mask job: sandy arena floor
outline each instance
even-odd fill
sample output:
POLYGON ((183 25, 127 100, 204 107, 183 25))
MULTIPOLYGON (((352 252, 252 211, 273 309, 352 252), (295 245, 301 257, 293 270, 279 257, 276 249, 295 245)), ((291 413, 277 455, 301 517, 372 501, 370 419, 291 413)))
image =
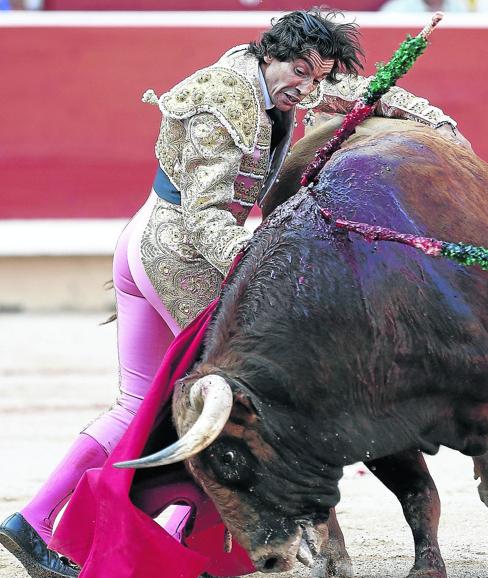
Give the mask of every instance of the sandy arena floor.
MULTIPOLYGON (((4 314, 0 316, 0 419, 1 426, 0 445, 1 467, 0 500, 0 518, 18 510, 34 493, 61 457, 82 426, 92 419, 112 403, 118 382, 115 325, 98 326, 104 315, 86 314, 40 315, 4 314)), ((400 578, 406 576, 413 560, 412 540, 397 501, 379 482, 360 465, 348 467, 341 485, 343 498, 338 508, 338 514, 355 568, 356 576, 366 578, 400 578)), ((436 457, 427 459, 442 499, 443 512, 440 530, 440 541, 450 578, 488 578, 488 509, 480 502, 472 475, 472 462, 466 457, 448 450, 442 450, 436 457)), ((0 578, 26 578, 25 570, 0 546, 0 578)))

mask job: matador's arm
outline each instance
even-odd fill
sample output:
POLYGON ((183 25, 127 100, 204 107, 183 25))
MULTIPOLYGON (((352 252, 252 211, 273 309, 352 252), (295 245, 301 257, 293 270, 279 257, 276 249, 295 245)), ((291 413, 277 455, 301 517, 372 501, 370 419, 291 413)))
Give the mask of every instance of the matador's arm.
MULTIPOLYGON (((442 136, 469 148, 472 146, 457 130, 457 124, 455 120, 447 115, 440 109, 432 105, 424 98, 418 97, 403 89, 395 86, 390 89, 380 100, 375 107, 375 115, 380 116, 417 121, 437 129, 442 136)), ((372 77, 367 77, 347 75, 339 75, 339 82, 334 84, 326 80, 321 82, 319 88, 303 101, 303 105, 308 108, 312 108, 318 112, 338 113, 347 114, 352 108, 356 100, 363 94, 372 77)))
POLYGON ((209 113, 199 113, 185 121, 187 134, 182 152, 181 193, 182 214, 186 231, 191 237, 192 243, 205 259, 225 275, 230 267, 234 258, 246 242, 251 238, 252 234, 237 223, 229 208, 234 196, 234 182, 238 173, 243 152, 236 145, 228 131, 214 115, 209 113))
MULTIPOLYGON (((403 89, 395 86, 390 89, 378 102, 375 108, 375 114, 379 116, 417 121, 435 128, 448 124, 455 129, 457 123, 440 109, 430 104, 428 100, 418 97, 403 89)), ((352 108, 355 102, 365 91, 372 77, 340 75, 340 81, 335 85, 326 80, 322 81, 320 88, 321 94, 315 110, 319 111, 341 113, 348 113, 352 108)))

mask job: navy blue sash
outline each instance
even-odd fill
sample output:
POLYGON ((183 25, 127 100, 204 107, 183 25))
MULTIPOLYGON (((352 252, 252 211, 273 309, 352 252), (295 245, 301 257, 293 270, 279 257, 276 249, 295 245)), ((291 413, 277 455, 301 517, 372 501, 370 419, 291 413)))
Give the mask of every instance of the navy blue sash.
POLYGON ((153 189, 159 197, 173 204, 177 205, 181 205, 181 196, 180 192, 176 189, 169 179, 165 172, 158 166, 155 178, 153 184, 153 189))

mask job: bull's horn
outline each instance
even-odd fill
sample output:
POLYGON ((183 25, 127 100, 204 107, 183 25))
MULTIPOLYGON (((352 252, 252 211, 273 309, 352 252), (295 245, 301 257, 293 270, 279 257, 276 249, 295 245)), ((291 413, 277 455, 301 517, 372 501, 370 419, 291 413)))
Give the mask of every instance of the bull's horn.
POLYGON ((113 465, 120 468, 146 468, 167 465, 185 460, 206 448, 216 439, 224 427, 231 413, 233 400, 232 391, 228 383, 221 377, 217 375, 207 375, 194 383, 190 391, 190 405, 197 411, 201 412, 196 422, 184 436, 167 448, 148 456, 135 460, 116 463, 113 465))
POLYGON ((296 557, 301 563, 308 567, 312 567, 314 562, 312 553, 309 546, 304 538, 302 538, 296 557))

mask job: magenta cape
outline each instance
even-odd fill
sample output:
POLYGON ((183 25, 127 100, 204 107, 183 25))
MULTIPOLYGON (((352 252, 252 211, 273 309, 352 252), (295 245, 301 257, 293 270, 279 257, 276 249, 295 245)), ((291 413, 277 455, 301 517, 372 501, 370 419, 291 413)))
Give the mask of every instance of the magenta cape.
POLYGON ((231 553, 224 553, 224 527, 217 511, 206 495, 192 481, 176 482, 163 486, 164 502, 170 503, 181 497, 196 508, 196 520, 191 534, 186 540, 186 546, 179 543, 145 513, 134 505, 129 497, 134 473, 134 469, 116 469, 112 464, 119 461, 140 457, 160 409, 169 402, 175 381, 184 376, 196 360, 207 327, 218 302, 214 300, 174 341, 166 355, 152 385, 130 427, 102 469, 89 470, 83 477, 73 495, 50 544, 51 548, 64 554, 82 567, 80 578, 196 578, 204 571, 217 576, 237 576, 255 571, 247 554, 235 541, 231 553))

